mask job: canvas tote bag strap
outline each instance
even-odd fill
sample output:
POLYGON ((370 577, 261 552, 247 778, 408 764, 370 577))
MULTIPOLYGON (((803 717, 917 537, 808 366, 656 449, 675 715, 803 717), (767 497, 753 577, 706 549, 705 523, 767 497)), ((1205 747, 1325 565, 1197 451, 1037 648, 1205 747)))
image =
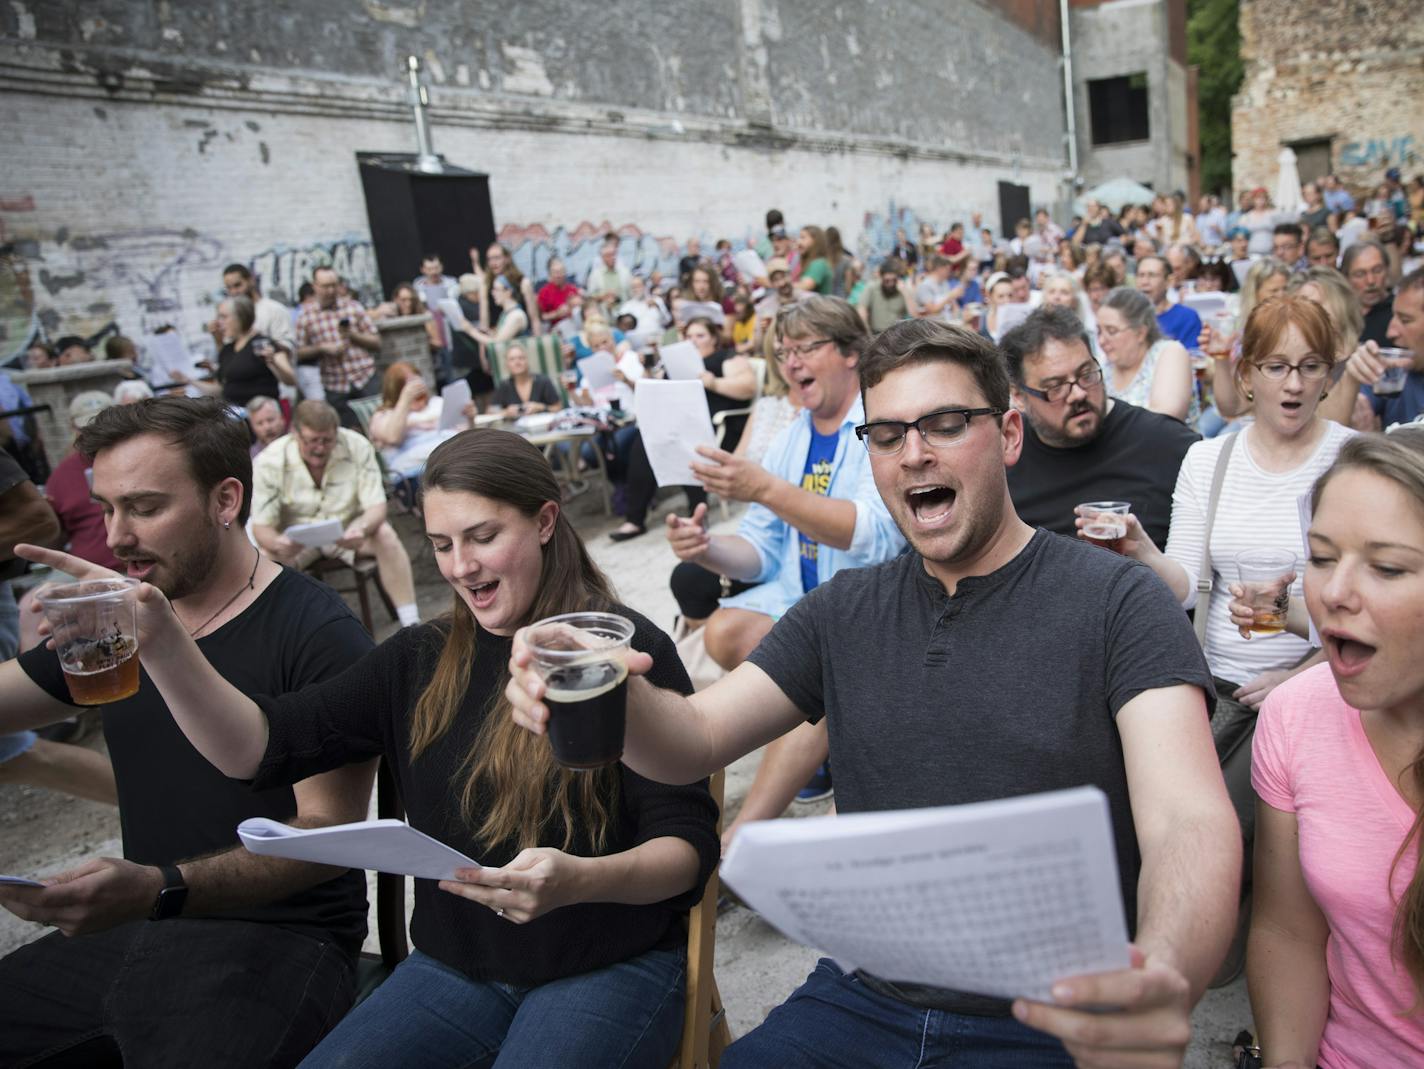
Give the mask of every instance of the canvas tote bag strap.
POLYGON ((1201 563, 1196 587, 1197 597, 1194 618, 1194 627, 1199 643, 1204 649, 1209 606, 1213 588, 1210 540, 1222 488, 1230 457, 1240 433, 1236 432, 1229 435, 1224 443, 1215 468, 1210 492, 1203 541, 1201 563))

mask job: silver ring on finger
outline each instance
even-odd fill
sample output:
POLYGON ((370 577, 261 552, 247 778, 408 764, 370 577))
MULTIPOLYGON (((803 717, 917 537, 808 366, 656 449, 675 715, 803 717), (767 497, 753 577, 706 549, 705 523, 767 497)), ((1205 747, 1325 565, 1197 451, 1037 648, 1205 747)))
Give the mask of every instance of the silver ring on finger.
POLYGON ((505 911, 502 907, 496 910, 496 916, 502 919, 505 915, 505 911))

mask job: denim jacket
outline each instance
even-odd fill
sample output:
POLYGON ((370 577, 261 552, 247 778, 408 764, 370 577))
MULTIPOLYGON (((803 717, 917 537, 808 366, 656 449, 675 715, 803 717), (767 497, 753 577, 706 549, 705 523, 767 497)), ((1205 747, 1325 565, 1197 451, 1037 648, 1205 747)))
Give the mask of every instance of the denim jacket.
MULTIPOLYGON (((819 547, 817 566, 819 583, 825 583, 842 568, 872 565, 894 558, 905 548, 905 542, 874 485, 868 451, 854 437, 854 427, 864 420, 862 401, 858 396, 841 423, 828 497, 852 501, 857 511, 851 546, 844 551, 823 544, 819 547)), ((750 504, 736 532, 756 549, 761 562, 760 572, 751 580, 759 585, 720 602, 723 606, 759 612, 777 619, 803 596, 798 532, 769 509, 757 503, 750 504)), ((761 465, 773 474, 800 487, 811 440, 812 416, 806 411, 774 439, 761 465)))

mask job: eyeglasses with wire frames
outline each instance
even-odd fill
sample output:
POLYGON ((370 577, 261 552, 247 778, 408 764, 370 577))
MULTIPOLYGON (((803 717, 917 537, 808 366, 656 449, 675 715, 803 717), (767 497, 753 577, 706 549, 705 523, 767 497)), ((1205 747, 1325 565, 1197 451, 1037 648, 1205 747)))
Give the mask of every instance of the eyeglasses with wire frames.
POLYGON ((1290 363, 1283 360, 1273 359, 1252 362, 1252 366, 1266 379, 1277 382, 1286 380, 1292 371, 1298 372, 1303 381, 1313 382, 1322 380, 1331 372, 1332 362, 1317 356, 1309 356, 1298 363, 1290 363))
POLYGON ((1018 387, 1020 391, 1036 398, 1055 404, 1065 400, 1075 384, 1086 391, 1103 383, 1104 375, 1101 367, 1096 365, 1075 376, 1042 388, 1034 388, 1021 383, 1018 387))
POLYGON ((776 349, 773 354, 778 363, 782 363, 794 356, 804 358, 819 349, 827 345, 834 344, 833 339, 824 338, 799 345, 789 345, 776 349))
POLYGON ((912 422, 894 421, 877 421, 857 426, 854 433, 864 444, 870 453, 877 455, 894 455, 901 451, 911 428, 915 429, 927 445, 938 449, 956 445, 965 438, 964 432, 971 418, 977 416, 1000 416, 1006 409, 989 407, 975 408, 952 408, 929 413, 912 422))

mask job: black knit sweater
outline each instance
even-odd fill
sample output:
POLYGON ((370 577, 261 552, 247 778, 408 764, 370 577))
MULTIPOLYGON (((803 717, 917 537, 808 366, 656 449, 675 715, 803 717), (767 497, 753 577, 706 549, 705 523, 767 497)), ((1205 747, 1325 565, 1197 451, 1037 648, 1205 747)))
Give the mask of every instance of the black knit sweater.
MULTIPOLYGON (((381 754, 390 762, 410 824, 488 866, 507 864, 516 851, 511 846, 493 847, 477 839, 459 816, 463 761, 482 722, 506 682, 510 640, 478 630, 469 688, 453 726, 412 764, 408 742, 412 709, 432 675, 445 634, 440 624, 403 629, 340 676, 288 696, 256 699, 271 723, 268 746, 254 784, 259 788, 288 783, 381 754)), ((483 906, 440 890, 435 881, 416 879, 411 941, 423 952, 473 978, 531 986, 627 960, 653 948, 675 945, 686 937, 676 919, 696 902, 719 857, 715 806, 704 784, 676 788, 652 782, 619 765, 620 782, 613 826, 605 854, 622 852, 655 838, 673 836, 691 842, 701 860, 696 885, 678 898, 651 905, 584 903, 558 909, 524 925, 511 924, 483 906)), ((690 694, 691 685, 670 639, 641 615, 617 605, 611 609, 635 622, 634 647, 654 656, 649 681, 655 686, 690 694)), ((539 845, 561 847, 564 835, 563 822, 553 821, 539 845)), ((576 832, 570 852, 586 857, 595 853, 585 834, 576 832)))

